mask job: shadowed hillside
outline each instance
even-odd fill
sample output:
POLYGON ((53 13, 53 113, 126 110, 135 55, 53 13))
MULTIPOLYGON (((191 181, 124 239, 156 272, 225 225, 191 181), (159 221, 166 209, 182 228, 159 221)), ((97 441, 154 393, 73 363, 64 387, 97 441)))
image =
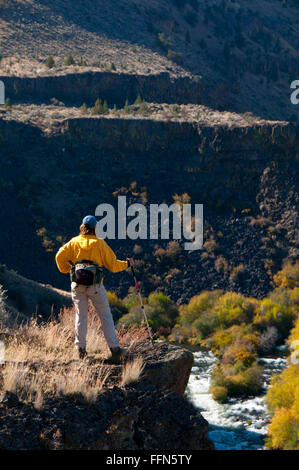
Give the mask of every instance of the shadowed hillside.
POLYGON ((208 3, 203 0, 138 0, 96 1, 88 0, 83 2, 38 0, 0 0, 0 24, 1 54, 0 75, 55 75, 67 72, 94 70, 109 70, 134 74, 150 75, 165 72, 177 77, 182 75, 197 76, 206 92, 207 104, 223 109, 230 109, 240 112, 250 111, 268 118, 288 119, 297 111, 290 101, 290 83, 297 78, 298 62, 298 2, 291 0, 286 1, 278 0, 245 0, 241 2, 218 0, 208 3), (48 56, 53 56, 55 65, 49 68, 45 65, 48 56))

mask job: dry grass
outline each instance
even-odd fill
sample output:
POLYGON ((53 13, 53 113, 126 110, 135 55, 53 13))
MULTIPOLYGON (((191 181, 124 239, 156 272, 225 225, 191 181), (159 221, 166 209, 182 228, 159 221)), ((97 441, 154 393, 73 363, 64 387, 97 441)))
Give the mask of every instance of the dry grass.
POLYGON ((19 363, 8 362, 3 371, 3 389, 16 393, 19 397, 25 401, 33 402, 38 410, 42 407, 44 396, 55 396, 80 395, 85 398, 88 402, 94 402, 103 389, 110 374, 109 370, 103 367, 99 369, 97 379, 92 371, 84 366, 78 367, 77 364, 72 364, 67 371, 63 368, 56 368, 46 370, 41 368, 36 371, 32 371, 29 366, 24 366, 19 363))
POLYGON ((137 326, 133 326, 129 328, 123 327, 118 331, 118 337, 121 347, 125 347, 131 352, 136 352, 142 344, 149 340, 149 335, 146 327, 143 322, 142 325, 138 327, 137 326))
POLYGON ((138 381, 144 369, 145 365, 143 358, 140 356, 131 361, 126 363, 124 366, 122 371, 121 386, 125 386, 138 381))
MULTIPOLYGON (((74 348, 74 329, 75 313, 73 307, 65 310, 59 315, 59 319, 43 323, 38 323, 36 319, 32 319, 27 323, 19 327, 14 337, 8 344, 6 348, 6 359, 9 361, 42 361, 53 360, 66 362, 77 358, 76 352, 74 348)), ((105 354, 108 350, 101 327, 100 320, 94 309, 90 309, 88 321, 87 350, 92 353, 101 352, 105 354)))
MULTIPOLYGON (((108 348, 102 332, 100 320, 92 306, 89 311, 87 343, 87 351, 92 354, 91 360, 98 359, 94 368, 84 361, 79 361, 74 346, 74 324, 75 314, 73 308, 64 309, 57 320, 51 320, 45 323, 38 323, 35 318, 10 333, 10 339, 6 345, 5 352, 6 363, 2 370, 2 390, 7 390, 17 394, 22 400, 30 402, 38 409, 42 409, 44 397, 53 396, 81 395, 89 402, 94 402, 102 390, 108 386, 107 382, 112 370, 104 364, 102 360, 107 354, 108 348)), ((124 386, 138 380, 144 367, 144 362, 140 355, 140 351, 148 338, 148 333, 145 326, 138 328, 134 327, 127 329, 123 328, 117 334, 121 346, 139 355, 136 359, 124 365, 123 371, 119 385, 124 386)))
MULTIPOLYGON (((43 323, 38 323, 36 319, 31 319, 28 323, 24 324, 14 331, 11 340, 7 345, 5 351, 5 356, 7 361, 28 361, 32 362, 49 361, 66 362, 77 359, 77 353, 74 347, 74 331, 75 313, 73 308, 66 308, 59 316, 58 320, 53 320, 43 323)), ((88 318, 87 349, 88 353, 93 354, 99 354, 104 358, 110 353, 102 331, 100 319, 93 307, 90 306, 88 318)), ((148 333, 145 326, 138 327, 123 328, 116 332, 121 346, 126 348, 133 352, 142 343, 148 340, 148 333)))
MULTIPOLYGON (((242 114, 231 112, 225 112, 214 110, 203 105, 193 104, 180 105, 179 111, 174 112, 172 105, 165 103, 151 103, 147 102, 143 110, 144 104, 140 105, 133 104, 126 109, 122 109, 114 110, 110 107, 106 115, 93 116, 89 107, 83 112, 81 107, 67 106, 60 104, 55 105, 17 104, 12 105, 9 111, 0 108, 2 118, 6 120, 14 120, 39 127, 47 134, 57 130, 56 127, 61 125, 65 119, 78 118, 101 119, 109 120, 117 118, 121 119, 150 120, 168 122, 188 122, 197 123, 198 125, 215 127, 220 126, 232 128, 237 127, 248 127, 249 124, 242 114)), ((260 118, 256 115, 251 125, 268 125, 269 121, 260 118)), ((271 124, 275 123, 282 124, 282 122, 272 120, 271 124)))

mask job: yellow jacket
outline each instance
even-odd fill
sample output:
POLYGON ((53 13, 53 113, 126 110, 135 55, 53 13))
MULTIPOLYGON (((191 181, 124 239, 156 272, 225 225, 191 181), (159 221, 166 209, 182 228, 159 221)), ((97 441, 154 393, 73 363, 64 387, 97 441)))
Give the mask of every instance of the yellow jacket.
POLYGON ((69 273, 71 268, 69 260, 75 264, 77 261, 88 260, 92 261, 98 264, 99 268, 103 266, 112 272, 119 272, 128 268, 128 262, 126 261, 117 260, 116 256, 112 250, 103 239, 98 238, 94 235, 80 235, 73 238, 67 243, 60 248, 56 255, 56 261, 59 271, 63 273, 69 273))

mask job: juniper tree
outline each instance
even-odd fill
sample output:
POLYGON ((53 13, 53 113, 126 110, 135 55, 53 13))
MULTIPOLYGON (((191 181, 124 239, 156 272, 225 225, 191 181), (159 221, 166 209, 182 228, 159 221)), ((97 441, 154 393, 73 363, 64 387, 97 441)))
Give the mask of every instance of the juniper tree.
POLYGON ((75 63, 74 59, 73 59, 72 55, 68 55, 65 60, 64 63, 65 67, 66 66, 74 65, 75 63))
POLYGON ((46 61, 45 65, 49 68, 53 68, 55 66, 55 62, 52 56, 49 56, 46 60, 46 61))

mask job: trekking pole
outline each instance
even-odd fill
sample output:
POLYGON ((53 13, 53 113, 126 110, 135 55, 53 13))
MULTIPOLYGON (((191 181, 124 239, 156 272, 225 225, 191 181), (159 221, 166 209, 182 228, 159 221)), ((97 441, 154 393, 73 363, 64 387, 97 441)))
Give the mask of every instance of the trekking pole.
POLYGON ((140 289, 136 276, 135 271, 133 267, 129 261, 129 265, 131 269, 132 274, 134 279, 135 285, 136 290, 139 298, 141 309, 143 313, 147 329, 148 329, 148 331, 150 339, 150 343, 153 345, 153 339, 152 335, 148 321, 143 301, 141 294, 140 289))

